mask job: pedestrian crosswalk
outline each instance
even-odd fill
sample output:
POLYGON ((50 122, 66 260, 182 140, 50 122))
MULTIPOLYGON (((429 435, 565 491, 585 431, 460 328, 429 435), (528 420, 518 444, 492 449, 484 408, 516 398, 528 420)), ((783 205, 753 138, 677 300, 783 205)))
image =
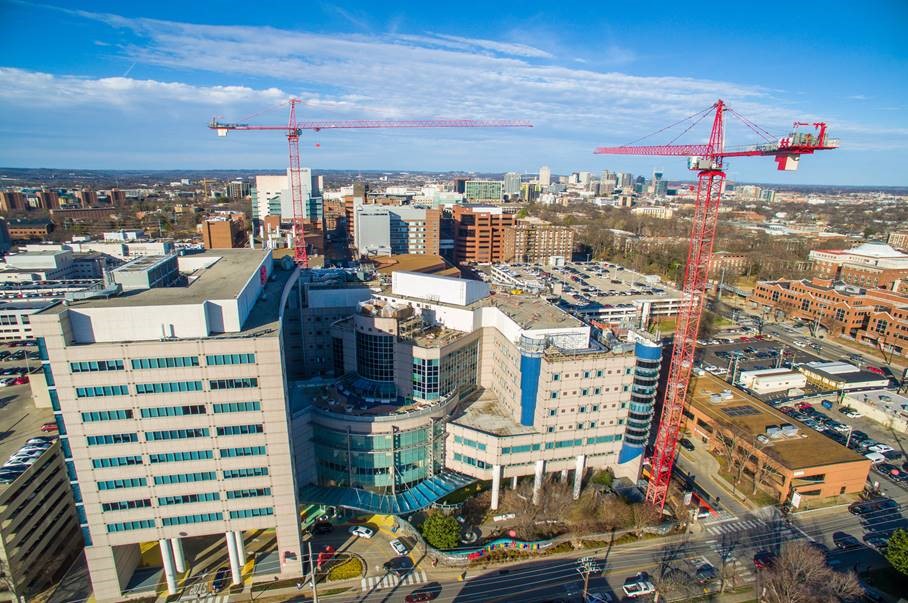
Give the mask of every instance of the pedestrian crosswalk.
POLYGON ((764 521, 757 518, 750 518, 734 521, 727 521, 719 523, 714 523, 706 526, 704 530, 713 535, 717 535, 735 533, 745 533, 753 531, 776 531, 779 533, 791 532, 791 528, 784 526, 774 526, 764 521))
POLYGON ((421 570, 415 570, 401 578, 392 574, 387 574, 383 576, 372 576, 361 579, 362 590, 365 592, 379 590, 387 588, 393 588, 400 585, 414 585, 429 582, 425 572, 421 570))
POLYGON ((179 600, 182 601, 191 601, 197 603, 227 603, 229 600, 229 595, 216 595, 200 594, 184 593, 179 600))

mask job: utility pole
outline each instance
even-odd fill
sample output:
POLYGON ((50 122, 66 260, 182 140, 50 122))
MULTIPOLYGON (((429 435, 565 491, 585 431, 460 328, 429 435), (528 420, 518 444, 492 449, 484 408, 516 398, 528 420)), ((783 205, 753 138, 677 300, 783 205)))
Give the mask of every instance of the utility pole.
POLYGON ((313 603, 318 603, 318 599, 316 575, 316 565, 315 560, 313 557, 311 541, 307 541, 309 560, 311 581, 311 585, 313 593, 313 603))
POLYGON ((603 569, 599 561, 591 557, 585 557, 577 560, 578 566, 576 570, 580 573, 583 578, 583 589, 582 600, 586 603, 588 595, 589 579, 591 574, 601 572, 603 569))

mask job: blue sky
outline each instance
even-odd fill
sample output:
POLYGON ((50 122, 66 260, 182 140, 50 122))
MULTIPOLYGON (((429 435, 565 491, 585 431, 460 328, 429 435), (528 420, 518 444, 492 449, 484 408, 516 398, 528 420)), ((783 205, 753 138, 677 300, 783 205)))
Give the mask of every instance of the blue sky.
MULTIPOLYGON (((174 168, 280 168, 286 165, 286 145, 277 133, 247 132, 218 139, 205 126, 212 115, 261 123, 285 123, 287 97, 302 97, 301 119, 496 118, 530 120, 534 129, 391 130, 322 132, 302 139, 303 163, 314 168, 507 171, 534 172, 545 163, 556 172, 613 170, 646 173, 658 167, 674 178, 688 177, 683 159, 592 156, 595 146, 624 144, 706 107, 719 97, 776 136, 787 132, 793 119, 824 119, 843 144, 839 150, 805 158, 797 174, 776 172, 771 158, 748 158, 729 163, 732 179, 767 182, 908 185, 908 44, 904 44, 908 7, 905 1, 764 3, 606 2, 397 2, 16 2, 0 0, 0 165, 10 167, 167 169, 174 168)), ((731 125, 726 139, 729 145, 761 142, 748 130, 731 125)), ((705 123, 678 142, 696 142, 709 134, 705 123)), ((669 131, 646 142, 666 143, 675 135, 669 131)))

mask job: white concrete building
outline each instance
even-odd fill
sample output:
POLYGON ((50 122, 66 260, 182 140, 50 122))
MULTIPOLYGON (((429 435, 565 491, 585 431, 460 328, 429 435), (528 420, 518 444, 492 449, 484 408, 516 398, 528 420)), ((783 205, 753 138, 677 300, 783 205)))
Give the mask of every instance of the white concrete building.
POLYGON ((738 383, 758 394, 762 394, 802 388, 806 386, 807 382, 806 376, 798 371, 782 368, 767 369, 746 371, 740 372, 738 383))

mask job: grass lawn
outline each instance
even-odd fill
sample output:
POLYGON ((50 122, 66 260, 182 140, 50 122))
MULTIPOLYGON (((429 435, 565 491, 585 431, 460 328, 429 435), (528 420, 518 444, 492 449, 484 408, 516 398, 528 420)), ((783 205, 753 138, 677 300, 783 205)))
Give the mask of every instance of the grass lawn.
POLYGON ((334 581, 350 579, 360 577, 364 574, 364 569, 362 561, 357 557, 350 557, 340 563, 335 564, 330 568, 326 577, 326 581, 334 581))

